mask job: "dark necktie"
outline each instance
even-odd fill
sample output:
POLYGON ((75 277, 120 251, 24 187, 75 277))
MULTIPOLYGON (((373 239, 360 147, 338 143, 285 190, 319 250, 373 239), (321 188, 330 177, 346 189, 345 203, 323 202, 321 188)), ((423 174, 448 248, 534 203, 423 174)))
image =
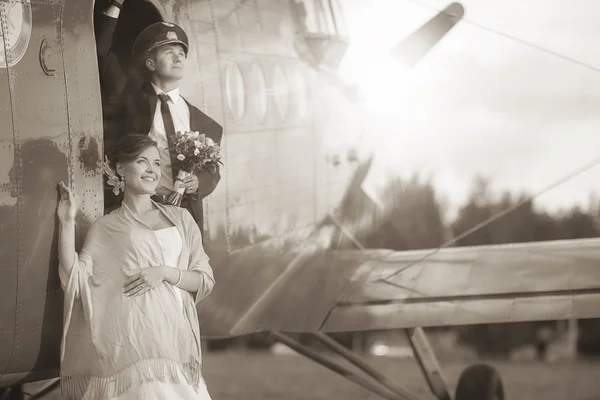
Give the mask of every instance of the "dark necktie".
POLYGON ((172 116, 167 102, 170 98, 167 94, 163 93, 159 93, 158 97, 161 102, 161 112, 164 125, 169 148, 169 152, 171 160, 172 174, 173 181, 176 178, 179 170, 179 160, 176 158, 177 154, 175 150, 176 138, 175 130, 172 116))

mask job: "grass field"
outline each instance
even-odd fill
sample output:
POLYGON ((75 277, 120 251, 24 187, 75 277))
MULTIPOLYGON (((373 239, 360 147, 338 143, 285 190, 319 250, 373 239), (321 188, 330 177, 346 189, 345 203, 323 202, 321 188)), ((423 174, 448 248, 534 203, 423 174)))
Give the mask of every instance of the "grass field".
MULTIPOLYGON (((207 354, 204 358, 204 374, 213 400, 326 400, 338 399, 357 400, 381 399, 356 385, 310 361, 295 355, 274 355, 258 353, 207 354)), ((536 363, 491 363, 499 369, 503 379, 507 400, 600 400, 600 363, 577 362, 548 365, 536 363)), ((368 361, 390 377, 401 383, 408 389, 426 399, 435 399, 430 393, 415 363, 407 359, 373 358, 368 361)), ((465 364, 442 362, 443 372, 454 393, 454 387, 465 364)), ((60 400, 60 395, 54 393, 46 400, 60 400)))

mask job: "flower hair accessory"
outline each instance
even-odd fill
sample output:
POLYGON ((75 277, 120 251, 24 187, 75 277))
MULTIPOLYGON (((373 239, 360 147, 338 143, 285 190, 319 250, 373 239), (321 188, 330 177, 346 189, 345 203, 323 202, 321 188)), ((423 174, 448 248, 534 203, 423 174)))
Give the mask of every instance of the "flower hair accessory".
POLYGON ((124 191, 124 181, 116 174, 115 170, 111 167, 107 157, 105 155, 105 160, 103 163, 103 174, 107 177, 107 181, 108 185, 113 186, 112 190, 115 195, 119 195, 120 191, 124 191))

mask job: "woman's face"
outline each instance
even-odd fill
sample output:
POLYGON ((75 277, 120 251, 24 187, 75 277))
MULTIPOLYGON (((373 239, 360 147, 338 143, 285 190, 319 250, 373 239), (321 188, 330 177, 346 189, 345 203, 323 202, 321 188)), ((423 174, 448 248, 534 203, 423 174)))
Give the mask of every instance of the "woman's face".
POLYGON ((125 185, 125 190, 137 194, 153 194, 157 186, 161 176, 160 159, 158 150, 154 145, 145 149, 134 161, 117 165, 117 172, 123 177, 125 185))

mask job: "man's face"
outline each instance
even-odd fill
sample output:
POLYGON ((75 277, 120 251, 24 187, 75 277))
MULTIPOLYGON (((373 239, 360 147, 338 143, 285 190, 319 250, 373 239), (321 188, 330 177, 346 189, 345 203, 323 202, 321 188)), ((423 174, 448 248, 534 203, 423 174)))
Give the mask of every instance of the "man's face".
POLYGON ((180 80, 183 78, 185 69, 186 54, 183 47, 178 44, 169 44, 159 47, 155 52, 154 57, 148 58, 146 64, 149 70, 159 78, 163 80, 180 80))

